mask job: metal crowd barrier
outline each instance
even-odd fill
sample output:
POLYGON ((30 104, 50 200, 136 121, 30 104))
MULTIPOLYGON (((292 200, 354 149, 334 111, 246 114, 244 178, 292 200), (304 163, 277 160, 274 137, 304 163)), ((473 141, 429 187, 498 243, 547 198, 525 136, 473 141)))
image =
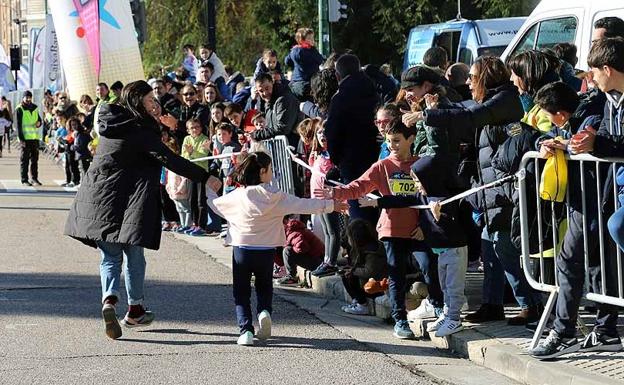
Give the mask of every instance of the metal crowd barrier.
MULTIPOLYGON (((608 233, 606 223, 608 219, 602 209, 602 203, 604 184, 600 182, 606 180, 604 165, 608 163, 613 175, 614 212, 619 208, 617 196, 619 189, 615 181, 618 164, 624 164, 624 158, 597 158, 587 154, 578 155, 566 156, 569 173, 572 162, 579 162, 578 172, 581 186, 573 186, 581 189, 584 267, 585 272, 583 297, 591 301, 624 307, 624 285, 622 269, 622 253, 608 233), (595 292, 590 283, 589 271, 590 265, 590 253, 595 253, 595 250, 589 250, 588 241, 587 204, 586 193, 594 188, 598 200, 597 205, 598 234, 601 288, 600 292, 595 292), (616 250, 618 296, 607 295, 607 276, 605 268, 605 258, 613 258, 613 255, 606 255, 607 247, 616 250), (585 170, 592 166, 596 176, 596 186, 586 186, 585 170)), ((537 290, 550 293, 546 306, 532 340, 530 350, 536 347, 555 304, 559 288, 556 276, 556 263, 552 264, 555 280, 554 284, 544 282, 546 270, 546 259, 556 260, 561 247, 563 234, 562 221, 555 214, 555 203, 542 200, 539 193, 541 174, 541 164, 545 163, 539 156, 539 152, 532 151, 525 154, 521 162, 518 181, 522 254, 522 263, 525 275, 530 285, 537 290), (531 199, 535 200, 536 208, 537 245, 530 245, 530 233, 529 222, 528 204, 531 199), (527 191, 527 168, 530 164, 534 166, 535 191, 527 191), (539 278, 533 276, 532 264, 539 263, 539 278), (550 204, 550 215, 543 213, 542 206, 550 204), (539 253, 531 255, 531 246, 538 247, 539 253), (544 257, 548 252, 553 253, 554 257, 544 257), (546 222, 548 229, 544 228, 546 222)), ((564 216, 569 224, 569 194, 566 192, 566 201, 562 203, 564 216)), ((585 334, 587 330, 579 316, 578 325, 585 334)), ((568 176, 568 187, 570 179, 568 176)))
POLYGON ((284 136, 277 136, 274 138, 261 141, 262 145, 266 148, 273 161, 273 180, 271 185, 275 186, 286 193, 293 194, 295 193, 295 188, 292 162, 288 152, 288 139, 284 136))

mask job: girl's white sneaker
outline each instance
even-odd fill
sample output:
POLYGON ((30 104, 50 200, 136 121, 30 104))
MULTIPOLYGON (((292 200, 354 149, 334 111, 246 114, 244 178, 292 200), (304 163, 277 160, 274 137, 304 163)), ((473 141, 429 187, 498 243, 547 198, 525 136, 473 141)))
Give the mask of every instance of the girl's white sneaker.
POLYGON ((253 340, 254 337, 252 332, 251 331, 247 331, 240 335, 237 341, 237 344, 243 346, 253 346, 254 343, 253 340))
POLYGON ((272 322, 271 317, 269 311, 263 310, 258 316, 259 325, 259 329, 256 335, 258 339, 262 340, 266 340, 271 337, 271 332, 272 322))

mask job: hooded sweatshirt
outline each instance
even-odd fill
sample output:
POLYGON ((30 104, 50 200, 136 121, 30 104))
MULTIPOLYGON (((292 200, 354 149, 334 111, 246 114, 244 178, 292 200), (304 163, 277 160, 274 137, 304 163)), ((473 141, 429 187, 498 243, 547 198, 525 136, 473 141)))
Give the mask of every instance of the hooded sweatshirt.
POLYGON ((304 199, 282 192, 276 187, 266 184, 242 187, 236 189, 230 193, 219 198, 211 188, 206 189, 208 204, 216 213, 228 221, 232 246, 271 247, 283 247, 286 243, 286 238, 283 227, 283 216, 294 213, 311 214, 329 213, 335 210, 333 200, 304 199))
MULTIPOLYGON (((371 192, 376 190, 384 196, 413 194, 415 190, 415 184, 409 175, 411 165, 419 158, 415 157, 402 161, 393 153, 388 157, 375 163, 357 179, 345 186, 334 188, 334 198, 340 200, 348 200, 360 198, 371 192)), ((396 238, 411 238, 411 233, 418 227, 418 210, 407 208, 383 209, 376 227, 380 239, 391 237, 396 238)))
POLYGON ((287 241, 285 245, 292 247, 294 252, 298 254, 304 254, 313 257, 318 257, 319 263, 321 263, 324 255, 325 249, 324 243, 311 231, 307 229, 304 223, 295 219, 290 219, 284 226, 287 241))
MULTIPOLYGON (((412 170, 419 180, 427 195, 419 193, 403 196, 384 196, 378 200, 378 206, 382 208, 391 208, 408 207, 414 205, 428 205, 432 202, 444 200, 451 195, 448 189, 450 181, 448 177, 452 172, 448 162, 437 156, 435 157, 422 157, 412 165, 412 170)), ((430 209, 420 210, 419 223, 425 237, 424 241, 430 247, 436 249, 455 248, 468 245, 460 221, 457 201, 442 206, 441 219, 436 221, 430 209)))

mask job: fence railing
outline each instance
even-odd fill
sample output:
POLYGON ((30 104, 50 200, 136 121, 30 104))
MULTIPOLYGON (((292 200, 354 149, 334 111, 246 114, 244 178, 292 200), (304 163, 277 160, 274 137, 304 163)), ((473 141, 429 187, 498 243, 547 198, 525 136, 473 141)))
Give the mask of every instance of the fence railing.
POLYGON ((277 136, 274 138, 261 141, 264 146, 271 157, 273 162, 273 180, 271 184, 277 187, 281 190, 290 194, 295 194, 295 188, 292 162, 288 150, 288 139, 284 136, 277 136))
MULTIPOLYGON (((587 154, 566 156, 568 164, 568 188, 565 201, 560 203, 543 200, 540 196, 539 189, 544 160, 540 158, 538 152, 527 152, 521 162, 518 181, 521 236, 522 262, 525 275, 530 285, 537 290, 550 293, 546 306, 532 340, 530 350, 537 345, 555 304, 559 288, 557 280, 556 264, 562 245, 564 235, 570 222, 571 188, 575 197, 575 210, 581 209, 584 265, 584 297, 592 301, 624 307, 624 285, 622 269, 622 253, 609 235, 606 226, 609 214, 615 212, 619 207, 617 196, 619 191, 615 178, 618 164, 624 164, 624 158, 597 158, 587 154), (613 194, 612 208, 602 204, 608 171, 613 173, 609 194, 613 194), (590 264, 592 269, 600 268, 598 289, 590 284, 590 264), (614 272, 606 268, 617 265, 617 282, 613 282, 614 272), (590 231, 598 237, 597 245, 589 239, 590 231), (611 290, 607 294, 607 288, 617 286, 617 294, 611 290), (547 282, 547 277, 553 277, 555 282, 547 282), (529 212, 530 204, 535 212, 529 212), (580 194, 580 206, 578 200, 580 194)), ((586 333, 585 326, 579 318, 579 326, 586 333)))

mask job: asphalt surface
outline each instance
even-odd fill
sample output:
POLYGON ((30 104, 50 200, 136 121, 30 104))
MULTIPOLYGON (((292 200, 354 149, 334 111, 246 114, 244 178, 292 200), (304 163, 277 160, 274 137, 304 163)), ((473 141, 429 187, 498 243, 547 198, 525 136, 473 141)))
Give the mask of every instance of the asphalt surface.
MULTIPOLYGON (((458 379, 465 373, 480 373, 484 381, 460 381, 456 383, 504 383, 497 381, 486 381, 488 376, 481 367, 474 372, 474 365, 416 341, 414 345, 392 339, 389 326, 382 329, 338 319, 338 326, 332 324, 336 311, 330 308, 325 316, 306 309, 305 302, 314 307, 319 299, 291 298, 286 294, 274 298, 274 336, 265 344, 248 347, 235 345, 238 334, 233 305, 230 270, 191 244, 168 235, 164 235, 159 252, 147 251, 146 299, 148 308, 156 313, 156 321, 149 328, 125 330, 123 337, 115 342, 105 336, 100 311, 99 255, 97 251, 62 235, 63 226, 73 197, 52 181, 64 178, 61 168, 48 160, 41 160, 40 180, 46 185, 34 191, 7 191, 0 182, 0 384, 268 384, 273 383, 304 384, 429 384, 450 383, 417 368, 421 356, 443 372, 459 369, 458 379), (369 337, 381 333, 387 340, 375 343, 358 341, 357 336, 369 337)), ((19 178, 16 154, 6 154, 0 159, 0 181, 19 178)), ((125 306, 119 305, 117 311, 119 318, 123 316, 125 306)))

